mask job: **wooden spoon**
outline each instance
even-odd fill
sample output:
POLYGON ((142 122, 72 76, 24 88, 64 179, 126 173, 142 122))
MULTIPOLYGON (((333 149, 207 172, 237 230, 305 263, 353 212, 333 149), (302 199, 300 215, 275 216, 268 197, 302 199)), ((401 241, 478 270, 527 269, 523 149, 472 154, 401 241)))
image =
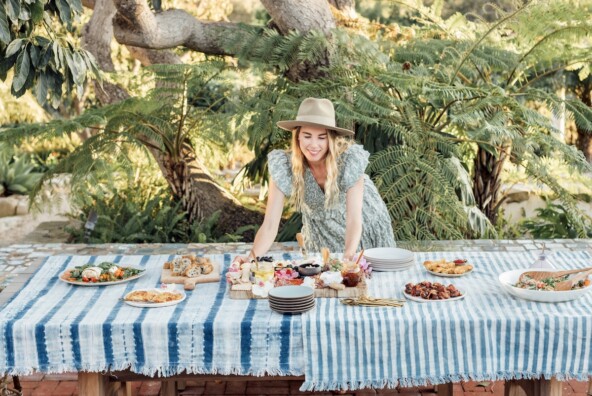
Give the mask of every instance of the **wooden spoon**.
POLYGON ((324 265, 328 264, 330 259, 330 252, 328 248, 327 247, 323 247, 321 248, 321 252, 322 260, 324 265))
POLYGON ((558 291, 564 291, 571 290, 573 286, 579 282, 580 281, 585 280, 588 276, 588 275, 592 274, 592 268, 589 268, 588 270, 578 275, 564 281, 556 283, 555 286, 555 290, 558 291))
POLYGON ((542 281, 543 279, 560 277, 566 275, 586 271, 592 270, 592 267, 585 268, 571 270, 559 271, 528 271, 521 274, 518 281, 523 281, 524 277, 527 276, 533 279, 538 281, 542 281))

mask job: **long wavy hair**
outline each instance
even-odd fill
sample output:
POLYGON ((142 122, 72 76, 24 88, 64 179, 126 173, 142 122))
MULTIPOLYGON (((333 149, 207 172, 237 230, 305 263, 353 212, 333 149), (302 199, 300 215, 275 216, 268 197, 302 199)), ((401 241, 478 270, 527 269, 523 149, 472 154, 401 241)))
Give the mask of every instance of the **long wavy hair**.
MULTIPOLYGON (((325 159, 325 164, 327 172, 327 177, 325 183, 325 208, 330 209, 335 207, 339 201, 340 190, 338 184, 338 172, 337 159, 353 142, 352 140, 338 135, 334 130, 327 129, 328 149, 325 159)), ((304 189, 305 183, 304 179, 305 169, 305 165, 308 166, 306 158, 300 149, 299 138, 301 127, 297 127, 292 130, 291 163, 292 161, 292 200, 297 210, 301 212, 304 202, 304 189)))

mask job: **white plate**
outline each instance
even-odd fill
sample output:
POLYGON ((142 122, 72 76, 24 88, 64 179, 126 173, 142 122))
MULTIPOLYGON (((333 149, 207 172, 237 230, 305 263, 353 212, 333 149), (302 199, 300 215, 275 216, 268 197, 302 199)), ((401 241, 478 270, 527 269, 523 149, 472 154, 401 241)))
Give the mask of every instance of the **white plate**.
POLYGON ((428 270, 424 265, 424 267, 427 272, 433 275, 441 277, 455 278, 464 276, 469 274, 473 272, 474 268, 469 271, 466 272, 461 274, 450 274, 440 273, 428 270))
POLYGON ((380 272, 394 272, 405 271, 410 269, 414 266, 412 265, 408 266, 402 267, 375 267, 371 266, 373 270, 373 271, 380 272))
POLYGON ((299 299, 292 299, 274 298, 268 295, 268 299, 270 302, 284 304, 292 304, 307 303, 315 300, 313 295, 307 297, 299 299))
POLYGON ((314 295, 314 291, 312 288, 305 286, 281 286, 273 288, 269 291, 268 295, 276 299, 300 299, 314 295))
POLYGON ((408 299, 412 301, 420 302, 424 303, 445 302, 455 301, 463 299, 466 295, 466 291, 462 290, 461 289, 457 287, 457 291, 458 289, 461 293, 461 296, 457 297, 453 297, 448 299, 438 300, 429 300, 418 297, 412 296, 403 291, 404 296, 408 299))
POLYGON ((126 304, 136 307, 145 308, 152 308, 165 307, 175 305, 185 300, 187 296, 183 290, 165 290, 153 288, 149 288, 145 289, 141 289, 133 290, 126 294, 123 299, 126 304), (141 302, 129 301, 125 300, 125 297, 131 293, 137 291, 168 291, 177 293, 182 295, 182 298, 178 300, 160 303, 141 302))
POLYGON ((103 282, 95 282, 97 283, 89 282, 81 282, 71 281, 62 278, 63 273, 58 277, 63 282, 68 283, 73 285, 84 286, 101 286, 114 285, 123 283, 137 279, 146 274, 146 269, 130 266, 120 267, 123 268, 132 268, 141 270, 143 271, 134 276, 119 280, 115 281, 103 282))
POLYGON ((385 260, 403 261, 408 260, 413 257, 414 253, 406 249, 394 248, 373 248, 365 251, 364 256, 368 261, 372 261, 372 259, 385 260))
POLYGON ((563 302, 573 300, 582 297, 592 289, 592 286, 585 287, 581 289, 562 291, 551 291, 531 290, 519 288, 514 286, 518 281, 519 277, 523 272, 532 271, 532 269, 520 269, 505 272, 500 274, 498 278, 504 289, 510 294, 516 297, 527 300, 541 302, 563 302))

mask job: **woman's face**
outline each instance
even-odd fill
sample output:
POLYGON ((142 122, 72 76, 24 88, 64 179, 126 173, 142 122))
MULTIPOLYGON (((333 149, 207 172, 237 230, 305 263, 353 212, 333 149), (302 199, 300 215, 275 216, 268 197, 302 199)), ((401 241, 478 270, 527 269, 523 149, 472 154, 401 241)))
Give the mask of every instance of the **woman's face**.
POLYGON ((298 138, 299 146, 303 154, 309 163, 315 163, 323 160, 327 154, 329 145, 328 134, 326 129, 322 127, 302 126, 298 138))

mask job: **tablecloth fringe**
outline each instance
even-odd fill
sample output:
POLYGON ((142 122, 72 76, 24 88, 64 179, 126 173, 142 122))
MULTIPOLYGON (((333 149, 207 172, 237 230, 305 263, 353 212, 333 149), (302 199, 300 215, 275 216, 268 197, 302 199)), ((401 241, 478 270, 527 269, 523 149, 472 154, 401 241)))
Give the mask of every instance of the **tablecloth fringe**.
POLYGON ((553 377, 561 381, 573 380, 584 381, 588 381, 588 377, 592 375, 592 373, 546 373, 542 374, 529 372, 525 373, 505 372, 500 372, 493 375, 491 373, 485 374, 453 375, 438 377, 410 378, 405 378, 395 381, 388 379, 383 379, 363 381, 341 381, 321 382, 305 380, 299 390, 303 392, 318 391, 352 390, 352 391, 371 388, 372 389, 393 389, 398 386, 403 387, 410 387, 425 386, 449 383, 457 383, 463 381, 502 381, 526 379, 537 379, 542 377, 549 380, 553 377))

